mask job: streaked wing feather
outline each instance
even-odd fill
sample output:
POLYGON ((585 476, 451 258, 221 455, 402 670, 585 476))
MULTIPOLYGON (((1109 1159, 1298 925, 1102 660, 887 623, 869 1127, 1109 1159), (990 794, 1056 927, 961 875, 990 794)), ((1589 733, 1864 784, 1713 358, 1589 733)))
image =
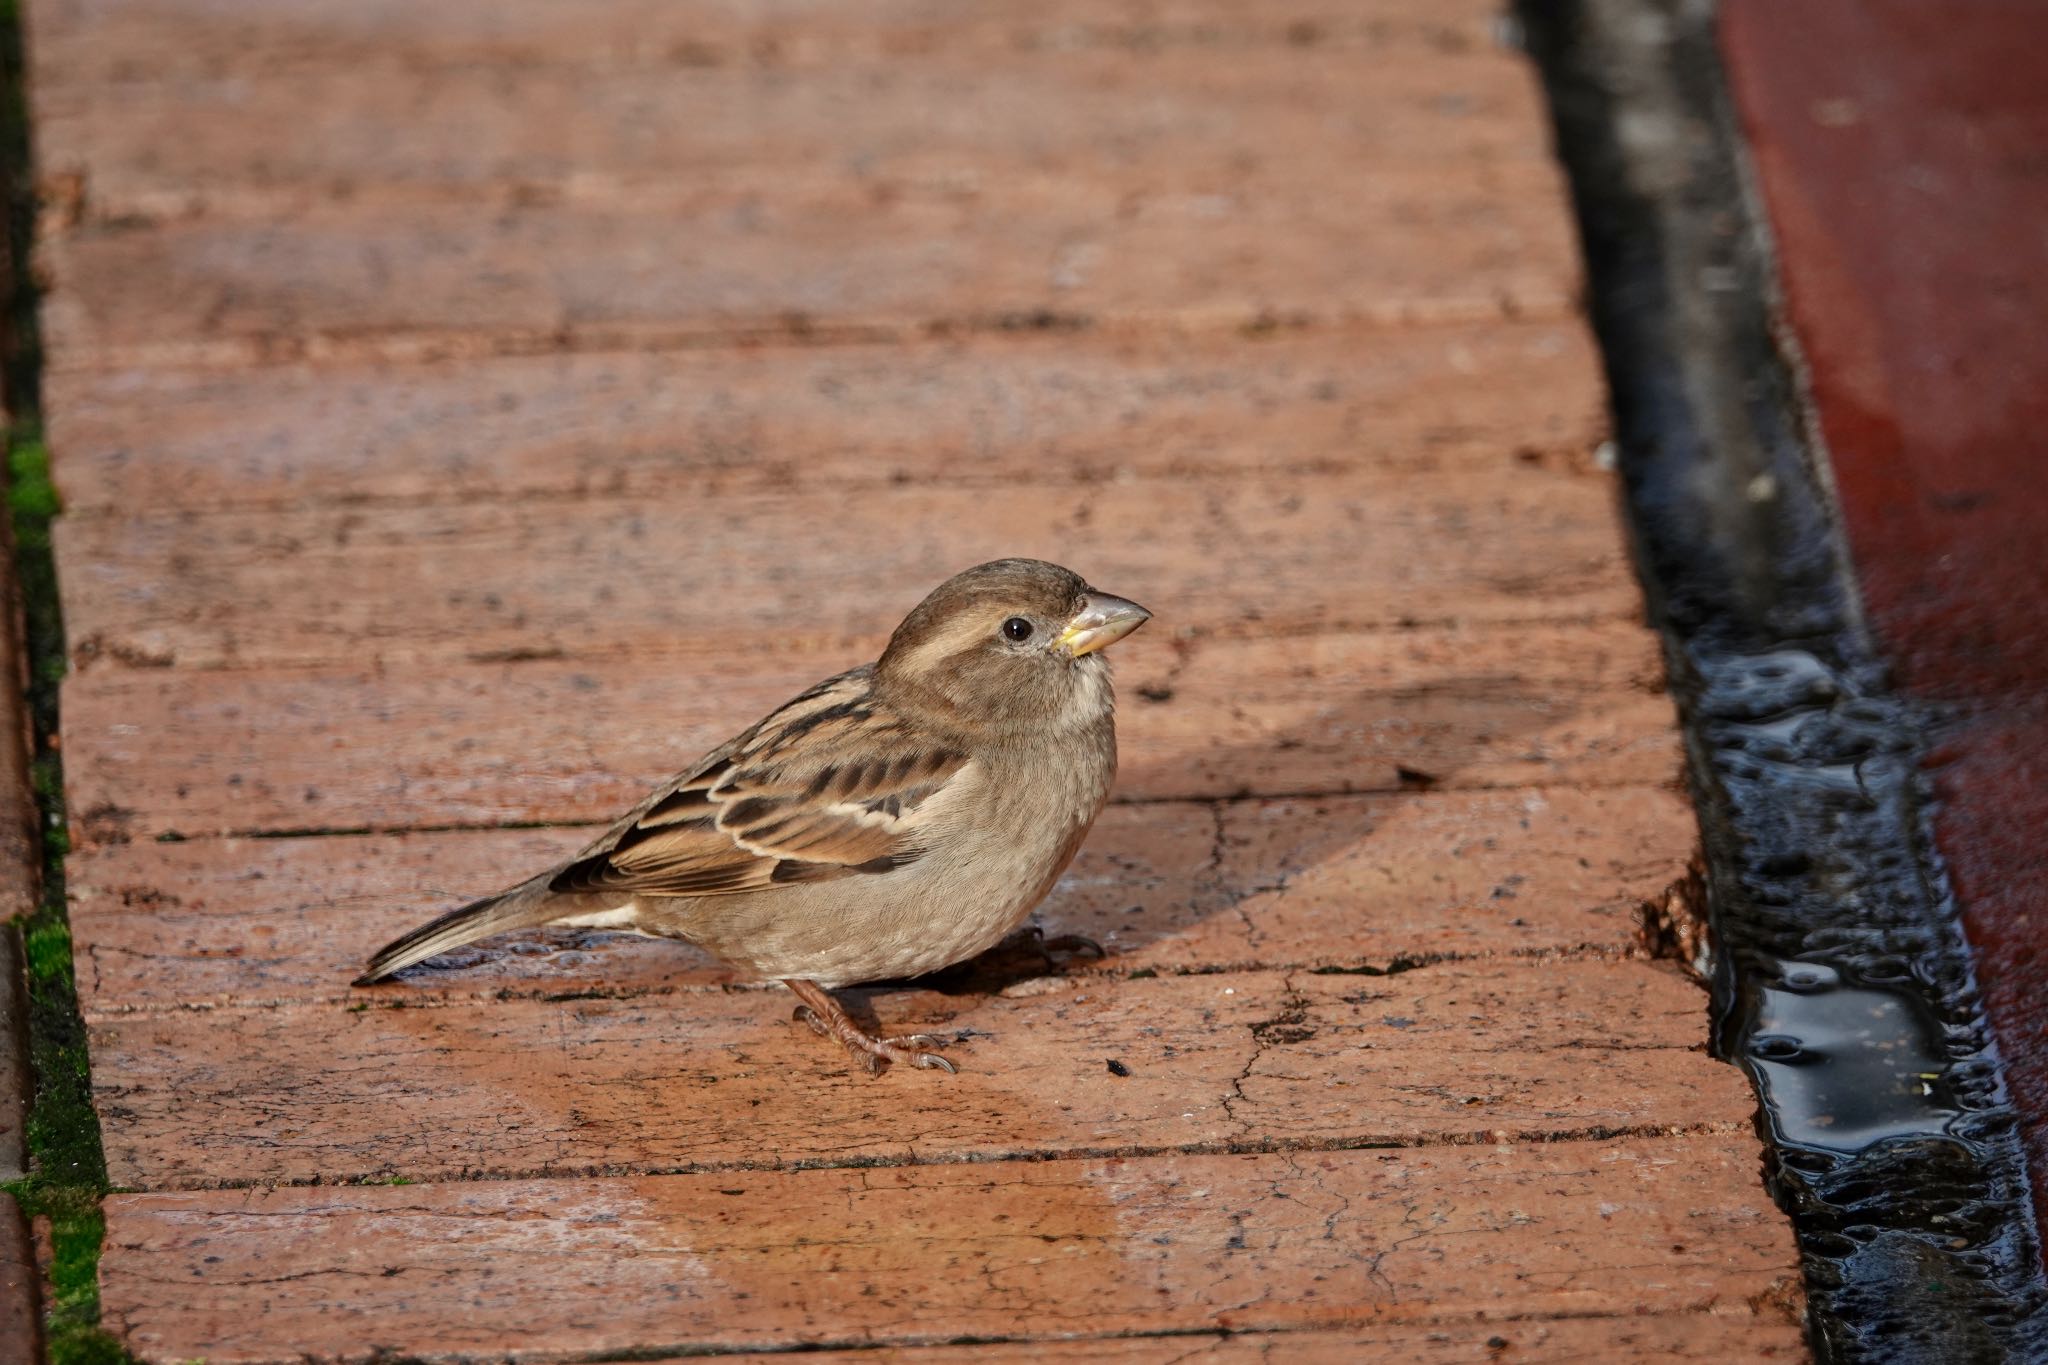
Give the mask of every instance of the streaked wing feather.
POLYGON ((612 892, 682 896, 720 895, 900 867, 921 853, 920 830, 925 806, 968 762, 957 750, 915 737, 906 726, 872 702, 869 670, 861 669, 828 681, 800 696, 646 802, 550 880, 555 892, 612 892))

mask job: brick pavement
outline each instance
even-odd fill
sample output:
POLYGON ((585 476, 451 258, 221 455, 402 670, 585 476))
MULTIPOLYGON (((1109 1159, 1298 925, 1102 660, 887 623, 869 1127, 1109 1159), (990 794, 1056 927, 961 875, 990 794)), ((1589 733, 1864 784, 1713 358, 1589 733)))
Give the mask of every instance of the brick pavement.
POLYGON ((1792 1238, 1761 1188, 1747 1086, 1704 1054, 1705 994, 1645 948, 1644 916, 1682 906, 1694 842, 1672 721, 1616 519, 1566 208, 1531 70, 1491 41, 1488 6, 1222 3, 740 6, 32 0, 27 21, 45 213, 48 426, 66 510, 57 544, 74 670, 64 693, 74 931, 111 1171, 102 1295, 109 1327, 153 1361, 901 1346, 915 1359, 1234 1357, 1279 1331, 1299 1358, 1754 1358, 1802 1355, 1792 1238), (1059 975, 993 969, 868 996, 881 1018, 959 1033, 961 1075, 859 1078, 758 992, 676 945, 542 934, 366 996, 345 979, 390 929, 526 866, 803 682, 873 654, 887 625, 945 572, 997 553, 1044 553, 1149 603, 1161 619, 1121 651, 1125 769, 1115 805, 1042 917, 1109 945, 1104 964, 1059 975))

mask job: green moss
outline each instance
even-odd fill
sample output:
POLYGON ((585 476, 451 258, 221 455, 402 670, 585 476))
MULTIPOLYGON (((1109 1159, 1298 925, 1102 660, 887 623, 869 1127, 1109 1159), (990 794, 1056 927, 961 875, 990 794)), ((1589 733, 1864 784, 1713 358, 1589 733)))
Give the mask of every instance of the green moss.
POLYGON ((97 1330, 98 1312, 97 1264, 104 1232, 104 1219, 96 1205, 52 1220, 51 1302, 47 1307, 46 1321, 53 1363, 58 1359, 58 1341, 64 1342, 66 1355, 79 1346, 93 1351, 92 1340, 106 1336, 97 1330))
POLYGON ((31 435, 10 444, 8 455, 9 476, 8 503, 18 528, 30 530, 47 548, 49 523, 59 512, 57 495, 49 474, 48 454, 41 441, 31 435))
POLYGON ((64 887, 65 830, 61 760, 55 746, 57 682, 62 676, 63 640, 50 553, 49 520, 58 510, 41 444, 32 434, 9 432, 7 497, 16 552, 16 575, 23 589, 31 669, 30 702, 37 743, 31 778, 45 833, 42 898, 20 925, 28 991, 29 1049, 35 1080, 26 1133, 31 1162, 30 1175, 8 1186, 25 1213, 50 1220, 53 1257, 45 1307, 46 1340, 50 1365, 111 1365, 129 1359, 117 1341, 100 1329, 97 1267, 105 1229, 99 1202, 108 1188, 98 1118, 92 1105, 86 1033, 78 1011, 64 887))
POLYGON ((30 658, 29 704, 37 743, 30 776, 44 832, 42 900, 20 925, 28 989, 29 1048, 35 1082, 26 1131, 31 1173, 8 1187, 26 1214, 50 1219, 53 1256, 45 1308, 46 1344, 50 1365, 113 1365, 129 1359, 117 1341, 99 1328, 98 1261, 105 1230, 99 1202, 108 1189, 98 1118, 92 1104, 86 1033, 78 1011, 64 885, 64 861, 69 849, 60 754, 56 747, 58 684, 63 677, 65 653, 51 549, 50 522, 59 509, 42 443, 32 427, 10 430, 7 442, 7 499, 30 658))
POLYGON ((69 980, 71 968, 69 925, 61 921, 31 922, 24 937, 29 973, 36 978, 69 980))

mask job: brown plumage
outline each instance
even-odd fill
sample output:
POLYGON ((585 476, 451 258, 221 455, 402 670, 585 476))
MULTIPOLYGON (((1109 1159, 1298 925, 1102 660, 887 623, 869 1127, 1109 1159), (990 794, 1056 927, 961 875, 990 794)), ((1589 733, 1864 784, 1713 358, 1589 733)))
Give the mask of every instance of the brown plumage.
POLYGON ((981 953, 1019 925, 1068 865, 1107 796, 1116 765, 1112 691, 1101 649, 1149 619, 1143 607, 1096 591, 1068 570, 1035 560, 1001 560, 975 567, 943 583, 908 615, 878 661, 822 681, 660 787, 576 857, 509 889, 446 914, 379 950, 356 985, 370 985, 431 956, 493 934, 550 924, 613 928, 689 940, 753 977, 783 980, 803 1001, 818 1032, 835 1035, 877 1067, 889 1059, 952 1070, 926 1037, 878 1039, 863 1032, 827 992, 835 986, 933 971, 981 953))

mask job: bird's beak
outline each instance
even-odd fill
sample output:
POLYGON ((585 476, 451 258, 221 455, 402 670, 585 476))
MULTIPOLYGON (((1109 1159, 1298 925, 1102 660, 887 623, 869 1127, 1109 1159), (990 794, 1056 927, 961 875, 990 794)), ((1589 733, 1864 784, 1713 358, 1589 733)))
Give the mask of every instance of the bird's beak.
POLYGON ((1077 658, 1105 647, 1133 631, 1150 619, 1151 612, 1136 603, 1104 593, 1091 591, 1087 594, 1081 611, 1073 617, 1055 643, 1077 658))

